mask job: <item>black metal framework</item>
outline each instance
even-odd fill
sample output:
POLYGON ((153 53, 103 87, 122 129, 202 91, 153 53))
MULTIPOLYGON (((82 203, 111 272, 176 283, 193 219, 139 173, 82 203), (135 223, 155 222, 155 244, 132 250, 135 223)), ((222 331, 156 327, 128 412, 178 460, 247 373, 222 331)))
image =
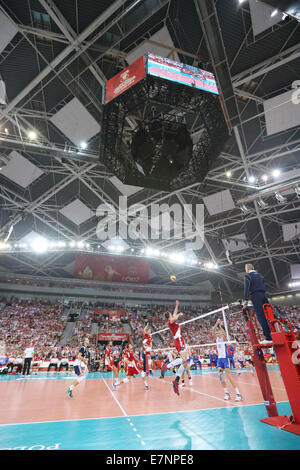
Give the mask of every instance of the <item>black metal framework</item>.
POLYGON ((211 166, 220 153, 228 137, 228 131, 220 103, 218 95, 213 94, 163 79, 148 75, 143 80, 104 106, 103 113, 100 152, 100 159, 123 183, 167 191, 172 191, 190 184, 203 181, 211 166), (148 172, 144 176, 136 165, 137 161, 132 152, 132 140, 138 130, 143 129, 148 136, 149 142, 155 150, 148 168, 157 168, 157 164, 165 157, 162 152, 163 141, 159 142, 153 138, 150 129, 154 121, 159 122, 163 131, 176 133, 180 127, 184 125, 189 133, 195 120, 197 120, 197 135, 201 135, 194 143, 190 158, 180 170, 148 172), (125 124, 128 119, 134 120, 137 124, 131 136, 125 135, 125 124))

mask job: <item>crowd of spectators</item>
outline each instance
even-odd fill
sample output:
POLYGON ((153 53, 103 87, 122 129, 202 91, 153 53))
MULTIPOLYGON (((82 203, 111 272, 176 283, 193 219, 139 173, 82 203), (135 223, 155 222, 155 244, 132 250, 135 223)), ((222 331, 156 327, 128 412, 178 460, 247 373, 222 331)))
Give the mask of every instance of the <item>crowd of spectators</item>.
MULTIPOLYGON (((58 302, 17 301, 12 303, 3 301, 0 304, 0 344, 5 345, 5 355, 12 359, 16 370, 21 371, 24 358, 24 349, 30 345, 34 348, 35 359, 50 361, 50 365, 57 370, 75 358, 85 336, 90 337, 91 351, 91 357, 97 370, 104 370, 104 343, 98 345, 97 334, 102 332, 119 333, 125 333, 124 324, 129 323, 131 339, 137 351, 141 353, 144 325, 149 322, 153 332, 167 328, 167 322, 164 315, 164 311, 173 311, 175 305, 170 305, 139 308, 125 308, 125 313, 120 320, 114 321, 107 314, 96 315, 94 307, 87 305, 73 306, 72 312, 78 314, 72 336, 67 339, 67 344, 63 347, 60 342, 67 322, 66 306, 58 302)), ((188 346, 201 345, 194 350, 199 354, 209 355, 213 349, 210 344, 214 342, 212 335, 212 327, 222 313, 217 313, 188 323, 182 327, 183 335, 188 346)), ((245 344, 247 340, 245 333, 243 317, 239 306, 225 311, 230 340, 245 344)), ((300 307, 292 305, 280 308, 282 317, 289 320, 296 334, 300 338, 300 307)), ((173 347, 174 343, 171 331, 167 330, 158 334, 154 346, 153 359, 163 355, 163 348, 173 347)), ((214 306, 196 309, 180 308, 183 313, 180 323, 219 307, 214 306)), ((119 354, 118 346, 115 347, 115 356, 119 354)))

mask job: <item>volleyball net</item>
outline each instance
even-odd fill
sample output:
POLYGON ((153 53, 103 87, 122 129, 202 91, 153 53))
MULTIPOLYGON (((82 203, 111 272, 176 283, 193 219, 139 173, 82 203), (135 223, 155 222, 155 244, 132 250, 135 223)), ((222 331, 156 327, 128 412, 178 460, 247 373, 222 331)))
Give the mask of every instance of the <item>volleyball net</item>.
MULTIPOLYGON (((185 314, 181 317, 177 321, 181 329, 186 346, 190 350, 194 353, 207 348, 215 349, 216 343, 213 334, 213 328, 219 318, 221 321, 221 325, 226 334, 226 344, 235 347, 239 344, 243 344, 247 342, 243 340, 237 340, 236 337, 244 337, 243 332, 243 324, 242 313, 240 309, 234 311, 230 311, 230 307, 227 305, 191 318, 186 319, 191 314, 185 314)), ((175 350, 173 336, 168 326, 159 329, 159 326, 163 326, 168 322, 163 315, 159 320, 158 329, 150 334, 154 337, 158 335, 163 344, 160 348, 157 344, 152 350, 154 352, 159 352, 163 353, 169 351, 175 350)))

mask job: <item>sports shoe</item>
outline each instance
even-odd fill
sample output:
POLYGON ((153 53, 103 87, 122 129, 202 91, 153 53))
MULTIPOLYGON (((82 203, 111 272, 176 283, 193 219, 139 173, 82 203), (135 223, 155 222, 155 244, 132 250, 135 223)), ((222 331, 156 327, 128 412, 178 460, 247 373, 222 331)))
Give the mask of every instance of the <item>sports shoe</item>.
POLYGON ((229 400, 230 398, 230 394, 229 393, 225 393, 224 400, 229 400))
POLYGON ((176 380, 175 380, 173 381, 172 382, 173 389, 175 393, 175 394, 179 395, 179 388, 178 384, 176 380))
POLYGON ((117 391, 117 387, 116 383, 113 383, 113 387, 114 391, 117 391))
POLYGON ((185 387, 185 383, 183 383, 178 386, 182 388, 183 387, 185 387))
POLYGON ((237 376, 240 376, 242 374, 239 372, 238 371, 237 376))
POLYGON ((71 398, 72 398, 72 390, 71 392, 70 388, 68 388, 67 391, 68 396, 71 398))
POLYGON ((164 378, 165 373, 167 368, 167 364, 165 364, 162 366, 161 373, 162 377, 164 378))
POLYGON ((145 385, 145 389, 148 390, 150 389, 149 385, 145 385))
POLYGON ((242 401, 242 399, 243 399, 241 394, 236 394, 235 402, 236 401, 242 401))

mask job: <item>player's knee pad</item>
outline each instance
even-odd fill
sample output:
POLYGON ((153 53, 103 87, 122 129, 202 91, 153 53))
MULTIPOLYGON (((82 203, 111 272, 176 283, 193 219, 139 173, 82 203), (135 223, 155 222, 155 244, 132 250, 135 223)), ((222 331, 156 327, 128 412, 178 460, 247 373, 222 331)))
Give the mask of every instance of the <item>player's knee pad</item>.
POLYGON ((141 372, 141 377, 145 377, 145 375, 146 375, 144 371, 141 372))
POLYGON ((83 381, 85 377, 83 376, 78 376, 77 378, 77 382, 80 383, 83 381))
POLYGON ((221 383, 224 383, 225 381, 224 375, 224 371, 219 371, 219 376, 221 383))
POLYGON ((128 378, 124 378, 124 383, 127 383, 129 381, 128 378))

